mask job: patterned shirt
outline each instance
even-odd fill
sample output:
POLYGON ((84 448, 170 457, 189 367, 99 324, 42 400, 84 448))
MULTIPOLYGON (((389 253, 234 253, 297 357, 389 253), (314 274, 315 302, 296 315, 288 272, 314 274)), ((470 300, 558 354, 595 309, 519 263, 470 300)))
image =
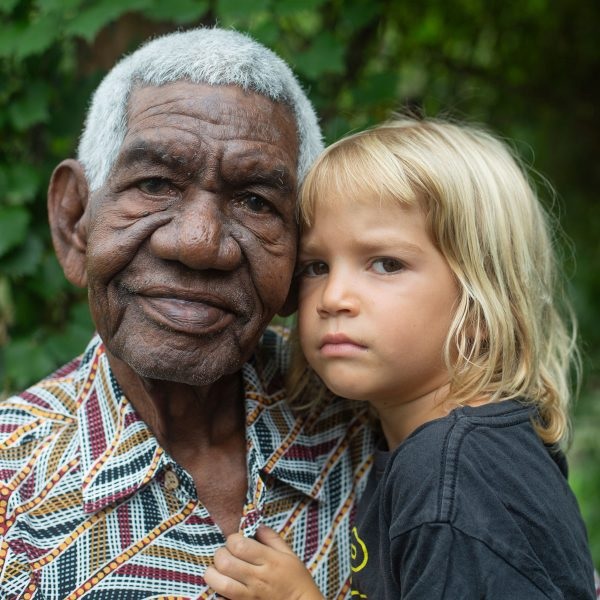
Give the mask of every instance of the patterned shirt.
MULTIPOLYGON (((169 456, 123 394, 110 369, 102 341, 96 336, 83 355, 25 392, 0 403, 0 597, 4 599, 73 599, 214 598, 202 575, 225 538, 197 496, 192 477, 169 456)), ((299 417, 288 407, 279 370, 284 355, 282 338, 268 331, 258 352, 243 368, 246 416, 248 490, 239 531, 251 537, 261 522, 279 531, 307 566, 327 599, 349 597, 351 515, 357 494, 363 489, 371 462, 372 444, 365 413, 357 412, 341 400, 299 417)), ((208 472, 207 477, 227 476, 208 472)))

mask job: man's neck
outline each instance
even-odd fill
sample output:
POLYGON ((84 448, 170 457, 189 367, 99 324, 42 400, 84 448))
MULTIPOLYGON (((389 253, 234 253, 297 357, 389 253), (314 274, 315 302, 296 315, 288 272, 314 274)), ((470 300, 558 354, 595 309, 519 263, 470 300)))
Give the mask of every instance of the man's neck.
POLYGON ((216 523, 225 535, 238 530, 247 489, 246 447, 245 436, 245 414, 241 373, 227 376, 208 386, 192 386, 179 383, 146 379, 141 377, 122 361, 108 353, 110 365, 121 388, 142 419, 154 433, 158 442, 193 478, 198 496, 216 523))
POLYGON ((151 429, 162 446, 171 453, 173 446, 184 445, 209 445, 216 444, 244 430, 244 410, 241 372, 225 376, 212 384, 204 386, 194 386, 176 382, 155 380, 142 377, 136 373, 124 362, 107 352, 111 368, 121 388, 142 419, 151 429))

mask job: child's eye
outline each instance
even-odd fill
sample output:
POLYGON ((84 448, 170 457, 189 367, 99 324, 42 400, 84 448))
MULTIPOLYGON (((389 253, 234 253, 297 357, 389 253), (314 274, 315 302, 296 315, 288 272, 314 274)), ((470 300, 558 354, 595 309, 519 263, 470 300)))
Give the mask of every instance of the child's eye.
POLYGON ((396 272, 401 270, 404 268, 404 264, 399 260, 394 258, 388 257, 381 257, 383 258, 378 258, 372 261, 371 268, 377 273, 383 274, 396 272))
POLYGON ((316 277, 328 273, 328 266, 326 263, 319 261, 314 261, 312 262, 306 263, 300 266, 298 273, 299 276, 310 277, 316 277))

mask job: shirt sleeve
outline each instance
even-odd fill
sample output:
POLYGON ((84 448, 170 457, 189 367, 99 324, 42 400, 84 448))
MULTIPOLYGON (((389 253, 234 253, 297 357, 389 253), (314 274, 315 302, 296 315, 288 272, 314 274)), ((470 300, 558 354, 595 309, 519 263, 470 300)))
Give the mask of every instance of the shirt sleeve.
POLYGON ((446 523, 436 524, 424 524, 393 539, 391 543, 391 564, 396 566, 393 576, 404 600, 462 598, 483 598, 490 600, 521 598, 532 600, 562 597, 559 591, 549 582, 555 593, 540 589, 530 579, 483 543, 446 523))

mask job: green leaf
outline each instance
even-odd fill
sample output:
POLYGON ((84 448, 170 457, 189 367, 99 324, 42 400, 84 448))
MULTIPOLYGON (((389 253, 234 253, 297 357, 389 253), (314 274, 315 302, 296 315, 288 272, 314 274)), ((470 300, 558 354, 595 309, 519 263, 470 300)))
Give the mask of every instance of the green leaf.
POLYGON ((44 52, 48 48, 60 37, 60 29, 56 19, 45 17, 37 20, 21 31, 13 51, 16 58, 21 59, 44 52))
POLYGON ((156 2, 150 6, 143 8, 142 13, 148 18, 159 21, 170 21, 176 23, 183 24, 198 20, 209 10, 209 2, 204 0, 171 0, 168 2, 156 2))
POLYGON ((8 167, 4 165, 0 164, 0 198, 5 198, 7 194, 8 186, 8 167))
POLYGON ((341 25, 353 31, 356 31, 378 16, 380 9, 377 5, 377 3, 369 0, 365 1, 364 0, 352 4, 348 3, 345 7, 341 22, 341 25))
POLYGON ((43 13, 54 13, 65 14, 79 7, 84 0, 37 0, 36 4, 43 13))
POLYGON ((147 0, 104 0, 99 2, 95 2, 90 8, 80 11, 78 15, 66 25, 66 33, 71 35, 83 37, 86 41, 91 42, 99 31, 106 25, 127 12, 141 9, 147 6, 147 0))
POLYGON ((11 12, 19 1, 20 0, 0 0, 0 12, 7 14, 11 12))
POLYGON ((427 78, 427 68, 423 65, 417 62, 404 61, 404 63, 400 68, 397 76, 398 86, 398 97, 406 98, 415 97, 420 97, 427 88, 428 79, 427 78))
POLYGON ((274 13, 282 17, 292 16, 298 13, 313 11, 317 9, 323 4, 325 0, 278 0, 274 3, 273 10, 274 13))
POLYGON ((48 87, 41 82, 35 82, 26 88, 26 92, 24 97, 15 99, 11 102, 8 108, 8 114, 15 128, 19 131, 23 131, 38 123, 47 122, 49 117, 48 104, 48 87))
POLYGON ((14 249, 0 259, 0 271, 6 275, 14 277, 20 277, 33 274, 40 263, 43 252, 43 244, 39 238, 34 236, 29 236, 24 244, 14 249))
POLYGON ((0 57, 8 57, 14 54, 18 45, 21 34, 25 28, 23 24, 13 23, 8 23, 0 26, 0 57))
POLYGON ((434 43, 443 38, 444 36, 445 29, 442 15, 437 10, 432 8, 428 12, 425 17, 413 31, 413 36, 416 41, 421 44, 434 43))
POLYGON ((30 218, 28 212, 20 207, 6 206, 8 207, 0 207, 0 256, 4 255, 10 249, 22 243, 25 238, 30 218))
POLYGON ((396 96, 397 76, 395 72, 385 72, 383 73, 378 73, 366 76, 360 80, 355 92, 355 99, 357 104, 364 107, 389 103, 394 100, 396 96))
POLYGON ((41 297, 49 301, 57 298, 66 289, 72 288, 70 283, 66 279, 62 269, 54 253, 48 253, 42 261, 41 267, 35 277, 30 280, 29 287, 41 297))
POLYGON ((258 41, 269 47, 275 46, 279 36, 279 29, 271 19, 268 19, 256 27, 253 28, 251 32, 253 37, 258 41))
POLYGON ((70 312, 70 316, 73 323, 80 327, 85 328, 90 336, 95 328, 95 326, 92 320, 89 308, 88 301, 85 300, 74 304, 70 312))
POLYGON ((218 0, 216 12, 219 18, 228 23, 247 20, 254 16, 261 11, 267 11, 271 0, 218 0))
POLYGON ((6 378, 17 388, 23 388, 41 379, 51 373, 57 366, 55 361, 46 348, 39 342, 33 339, 27 338, 22 338, 13 340, 7 344, 2 353, 4 358, 6 378))
POLYGON ((55 364, 63 364, 71 360, 83 352, 94 332, 94 327, 89 316, 89 312, 86 305, 84 308, 88 316, 86 321, 82 323, 75 320, 70 321, 65 330, 59 333, 48 337, 44 344, 45 348, 55 364))
POLYGON ((328 73, 344 73, 344 46, 332 35, 328 33, 324 33, 316 39, 311 47, 304 52, 296 56, 295 63, 295 69, 304 75, 309 78, 316 79, 321 76, 328 73))
POLYGON ((348 133, 352 128, 350 123, 343 115, 339 115, 329 120, 324 129, 324 134, 327 144, 332 143, 348 133))
POLYGON ((41 175, 38 170, 30 165, 23 163, 13 165, 9 166, 6 172, 6 193, 5 197, 9 204, 14 205, 18 205, 26 203, 34 198, 39 188, 41 175))

